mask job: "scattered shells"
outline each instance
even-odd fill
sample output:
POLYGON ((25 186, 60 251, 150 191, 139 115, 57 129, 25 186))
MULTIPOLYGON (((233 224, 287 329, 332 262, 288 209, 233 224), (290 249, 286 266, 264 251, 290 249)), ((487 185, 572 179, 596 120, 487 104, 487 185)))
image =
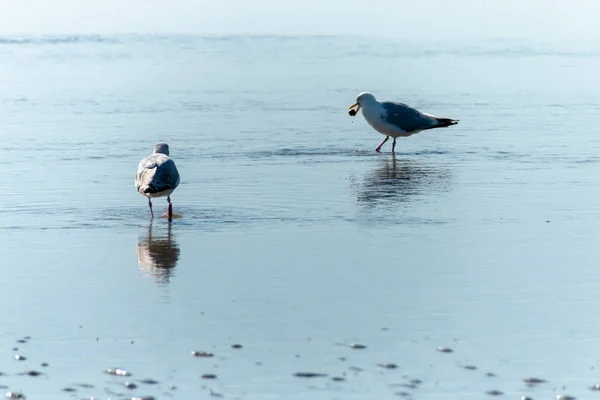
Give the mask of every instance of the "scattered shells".
POLYGON ((213 354, 208 352, 200 351, 192 351, 191 354, 192 356, 197 357, 212 357, 215 355, 213 354))
POLYGON ((440 346, 439 348, 438 346, 436 350, 439 352, 446 353, 451 353, 454 351, 451 348, 447 347, 440 346))
POLYGON ((573 396, 568 395, 564 394, 560 394, 556 396, 556 400, 574 400, 577 399, 573 396))
POLYGON ((116 376, 130 376, 132 375, 128 372, 122 369, 118 368, 111 368, 106 370, 105 369, 105 373, 116 376))

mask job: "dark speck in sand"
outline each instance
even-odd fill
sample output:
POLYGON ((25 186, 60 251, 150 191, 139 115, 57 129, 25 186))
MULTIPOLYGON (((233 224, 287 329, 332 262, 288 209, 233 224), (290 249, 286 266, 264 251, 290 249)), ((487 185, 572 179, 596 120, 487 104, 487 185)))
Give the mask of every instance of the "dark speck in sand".
POLYGON ((212 389, 209 391, 209 395, 212 397, 223 397, 223 395, 219 393, 212 390, 212 389))
POLYGON ((25 399, 25 395, 21 394, 23 393, 13 392, 7 392, 5 396, 6 398, 11 399, 25 399))
POLYGON ((132 375, 128 372, 122 369, 118 368, 111 368, 106 370, 105 369, 105 373, 116 376, 129 376, 132 375))
POLYGON ((231 347, 235 349, 241 349, 243 346, 240 344, 233 344, 231 347))
POLYGON ((495 374, 491 372, 487 372, 485 375, 488 377, 496 377, 496 374, 495 374))
POLYGON ((327 374, 320 373, 306 372, 298 372, 293 374, 295 375, 293 376, 304 378, 327 377, 327 374))
POLYGON ((361 344, 355 343, 351 343, 350 346, 353 349, 364 349, 368 346, 361 344))
POLYGON ((144 379, 139 381, 141 382, 141 383, 150 385, 154 385, 160 383, 156 380, 152 379, 144 379))
POLYGON ((490 390, 485 393, 491 396, 500 396, 504 394, 502 391, 496 390, 490 390))
POLYGON ((18 342, 16 343, 27 343, 27 340, 22 339, 20 339, 16 341, 18 342))
POLYGON ((418 385, 422 383, 423 382, 419 379, 411 379, 409 382, 413 384, 414 384, 418 385))
POLYGON ((83 384, 78 384, 74 386, 76 386, 88 389, 93 389, 95 386, 91 384, 81 383, 83 384))
POLYGON ((12 349, 13 351, 17 351, 20 349, 17 347, 13 347, 12 349))
POLYGON ((32 339, 31 338, 30 336, 24 336, 23 339, 28 340, 32 339))
POLYGON ((466 365, 462 366, 463 369, 470 370, 476 370, 477 368, 476 366, 472 365, 466 365))
POLYGON ((359 372, 363 371, 363 369, 359 367, 354 366, 350 366, 349 368, 350 370, 355 372, 359 372))
POLYGON ((331 379, 334 381, 338 382, 345 381, 345 378, 341 377, 332 377, 331 379))
POLYGON ((67 387, 62 389, 64 390, 62 391, 67 392, 76 392, 77 390, 75 388, 67 387))
POLYGON ((14 358, 15 360, 22 361, 26 360, 27 358, 23 356, 19 355, 15 355, 14 358))
POLYGON ((591 386, 590 385, 590 389, 594 391, 600 391, 600 384, 595 384, 591 386))
POLYGON ((47 363, 43 363, 42 362, 41 367, 47 367, 50 365, 47 363))
POLYGON ((134 383, 132 382, 124 382, 124 387, 128 389, 136 389, 137 387, 138 386, 134 383))
POLYGON ((521 400, 533 400, 533 398, 528 396, 523 396, 522 395, 521 400))
POLYGON ((200 351, 193 351, 191 352, 192 356, 197 357, 212 357, 215 355, 213 354, 208 352, 200 351))
POLYGON ((203 375, 202 373, 201 378, 206 379, 216 379, 217 377, 217 375, 208 373, 204 374, 203 375))
POLYGON ((397 368, 397 365, 393 363, 380 363, 377 365, 384 368, 393 369, 397 368))
POLYGON ((523 380, 526 384, 531 385, 533 385, 542 383, 546 382, 545 380, 540 378, 534 377, 528 377, 530 378, 526 378, 523 380))
POLYGON ((447 353, 451 353, 454 351, 451 348, 441 346, 436 348, 438 352, 447 353))
POLYGON ((32 377, 36 377, 42 375, 42 373, 38 371, 32 370, 30 371, 26 371, 28 372, 23 373, 23 375, 31 376, 32 377))
POLYGON ((393 393, 398 396, 405 397, 409 397, 410 395, 410 393, 402 391, 398 392, 393 393))

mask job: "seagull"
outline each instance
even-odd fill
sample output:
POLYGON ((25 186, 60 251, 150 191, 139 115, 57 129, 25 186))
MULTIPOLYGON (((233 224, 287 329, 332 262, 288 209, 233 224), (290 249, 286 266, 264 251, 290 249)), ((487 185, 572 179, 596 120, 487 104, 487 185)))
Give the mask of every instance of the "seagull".
POLYGON ((180 177, 174 161, 169 158, 169 147, 167 143, 159 142, 154 145, 154 149, 152 154, 142 160, 139 164, 136 177, 136 187, 138 192, 148 198, 148 202, 152 219, 154 216, 152 206, 151 198, 162 197, 167 196, 167 200, 169 204, 167 213, 163 217, 167 216, 169 221, 180 216, 172 213, 172 206, 170 196, 180 183, 180 177))
POLYGON ((423 130, 446 127, 453 125, 458 124, 458 120, 447 118, 442 118, 421 112, 405 104, 401 103, 386 101, 378 102, 372 93, 364 92, 357 97, 356 103, 349 107, 349 112, 350 116, 355 116, 361 108, 365 120, 377 131, 386 136, 376 149, 377 152, 380 152, 382 145, 391 137, 395 138, 392 145, 392 153, 394 153, 397 137, 406 137, 418 133, 423 130))

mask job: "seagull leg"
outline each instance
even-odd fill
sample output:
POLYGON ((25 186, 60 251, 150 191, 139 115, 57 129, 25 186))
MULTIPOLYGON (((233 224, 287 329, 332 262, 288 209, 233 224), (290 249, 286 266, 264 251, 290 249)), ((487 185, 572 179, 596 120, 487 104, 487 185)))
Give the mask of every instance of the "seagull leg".
POLYGON ((148 198, 148 202, 151 213, 151 217, 153 220, 154 215, 153 214, 152 203, 150 198, 148 198))
POLYGON ((172 206, 170 198, 168 195, 167 200, 169 204, 168 207, 168 211, 167 213, 169 222, 170 221, 172 221, 172 206))
POLYGON ((396 153, 395 152, 396 140, 396 138, 393 139, 392 150, 392 154, 396 153))
POLYGON ((375 151, 378 152, 380 152, 381 148, 385 142, 389 139, 389 136, 386 136, 384 140, 379 144, 375 151))
POLYGON ((168 203, 169 203, 167 212, 163 215, 162 214, 161 218, 168 218, 169 221, 172 221, 173 218, 181 218, 181 215, 173 213, 172 208, 171 199, 170 201, 170 196, 167 196, 167 199, 168 203))

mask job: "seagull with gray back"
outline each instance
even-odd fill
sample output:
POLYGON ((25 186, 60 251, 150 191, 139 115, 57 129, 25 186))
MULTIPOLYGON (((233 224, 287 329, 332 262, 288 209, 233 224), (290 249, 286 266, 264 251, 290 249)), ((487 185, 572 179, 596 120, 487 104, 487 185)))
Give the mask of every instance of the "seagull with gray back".
POLYGON ((377 131, 386 136, 376 149, 379 153, 382 146, 390 137, 394 138, 392 146, 392 153, 395 153, 396 137, 407 137, 425 130, 446 127, 458 124, 458 120, 447 118, 438 117, 425 113, 419 111, 405 104, 401 103, 387 101, 379 102, 371 93, 363 92, 357 98, 356 103, 349 107, 349 114, 354 117, 361 108, 365 120, 377 131))
POLYGON ((172 206, 170 196, 180 183, 180 177, 177 168, 173 160, 169 158, 169 147, 167 143, 159 142, 154 145, 154 149, 152 154, 142 160, 139 164, 136 177, 136 188, 139 193, 147 197, 152 219, 154 216, 152 206, 151 198, 166 197, 169 204, 167 213, 162 217, 167 217, 170 221, 174 218, 179 218, 180 216, 172 213, 172 206))

